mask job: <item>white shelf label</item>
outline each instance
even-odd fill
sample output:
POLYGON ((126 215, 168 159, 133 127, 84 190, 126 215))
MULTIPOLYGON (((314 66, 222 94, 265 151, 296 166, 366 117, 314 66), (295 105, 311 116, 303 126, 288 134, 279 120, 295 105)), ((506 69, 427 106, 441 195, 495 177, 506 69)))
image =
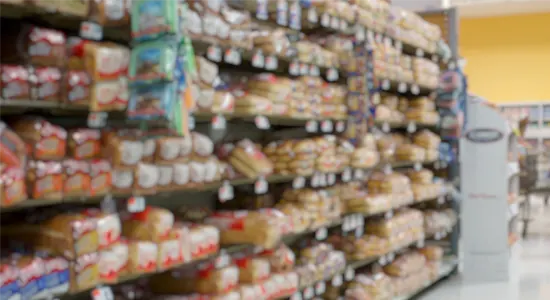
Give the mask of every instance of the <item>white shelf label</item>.
POLYGON ((340 133, 344 132, 345 128, 345 122, 343 121, 337 121, 336 124, 336 132, 340 133))
POLYGON ((356 238, 359 238, 363 236, 364 232, 364 228, 362 227, 357 227, 355 230, 355 234, 356 238))
POLYGON ((94 289, 91 291, 91 295, 93 300, 114 300, 114 296, 112 290, 109 286, 104 286, 106 287, 98 287, 94 289))
POLYGON ((310 23, 314 23, 314 24, 318 23, 319 19, 318 14, 315 8, 313 7, 312 7, 308 9, 307 18, 307 19, 310 23))
POLYGON ((417 84, 413 84, 411 87, 411 91, 414 95, 418 95, 420 92, 419 86, 417 84))
POLYGON ((330 120, 325 120, 321 122, 321 131, 325 133, 329 133, 333 131, 333 122, 330 120))
POLYGON ((329 173, 327 176, 327 185, 331 186, 335 184, 336 180, 336 175, 333 173, 329 173))
POLYGON ((348 182, 352 180, 352 172, 351 168, 345 168, 342 174, 342 181, 344 182, 348 182))
POLYGON ((258 129, 265 130, 269 130, 271 127, 270 123, 268 118, 264 116, 256 116, 255 119, 255 123, 258 129))
POLYGON ((101 128, 106 126, 107 120, 107 116, 108 118, 107 112, 90 112, 87 119, 87 123, 88 127, 93 128, 101 128))
POLYGON ((341 286, 343 284, 343 280, 342 275, 337 275, 332 279, 331 284, 332 286, 337 287, 341 286))
POLYGON ((314 296, 314 291, 313 287, 308 287, 304 290, 303 294, 303 298, 306 299, 312 299, 314 296))
POLYGON ((331 68, 327 70, 327 80, 330 81, 334 81, 338 80, 339 76, 338 72, 335 68, 331 68))
POLYGON ((301 189, 305 187, 306 178, 305 180, 305 178, 300 176, 301 177, 296 177, 293 181, 292 185, 294 189, 301 189))
POLYGON ((445 196, 441 195, 440 195, 437 200, 437 203, 440 204, 444 204, 445 202, 445 196))
POLYGON ((207 52, 207 58, 212 61, 217 62, 221 62, 222 60, 222 50, 220 47, 213 45, 212 45, 208 47, 207 52))
POLYGON ((212 118, 212 120, 211 125, 213 129, 218 130, 222 130, 226 129, 227 123, 226 118, 222 115, 217 115, 212 118))
POLYGON ((127 201, 127 210, 132 213, 135 213, 144 211, 146 206, 145 199, 144 197, 140 196, 132 196, 134 197, 130 197, 127 201))
POLYGON ((327 238, 327 234, 328 234, 327 228, 321 228, 316 231, 315 236, 316 239, 322 241, 320 240, 325 240, 327 238))
POLYGON ((194 130, 196 126, 196 121, 193 115, 189 115, 188 118, 188 126, 189 130, 194 130))
POLYGON ((300 75, 300 63, 296 60, 295 60, 291 62, 289 66, 289 74, 293 76, 297 76, 300 75))
POLYGON ((407 130, 409 133, 413 133, 416 132, 417 128, 416 123, 412 121, 408 123, 407 130))
POLYGON ((229 256, 225 251, 224 249, 220 250, 218 257, 215 259, 214 264, 216 268, 223 268, 229 265, 229 264, 231 260, 229 256))
POLYGON ((328 186, 327 185, 327 178, 326 174, 322 173, 318 175, 319 180, 318 185, 322 187, 328 186))
POLYGON ((387 260, 385 255, 384 255, 380 257, 378 261, 378 262, 381 266, 385 266, 387 264, 387 260))
POLYGON ((318 131, 318 122, 314 120, 311 120, 306 123, 306 131, 310 133, 314 133, 318 131))
POLYGON ((389 90, 390 86, 390 81, 388 79, 384 79, 382 82, 382 89, 385 90, 389 90))
POLYGON ((422 239, 418 241, 416 245, 418 248, 423 248, 425 246, 425 242, 424 239, 422 239))
POLYGON ((297 292, 293 294, 290 298, 290 300, 302 300, 302 294, 299 292, 297 292))
POLYGON ((359 41, 364 41, 366 38, 365 28, 359 25, 357 28, 356 33, 356 39, 359 41))
POLYGON ((310 67, 309 74, 312 76, 320 76, 320 71, 319 67, 315 65, 311 65, 310 67))
POLYGON ((403 82, 402 82, 400 83, 399 83, 398 87, 398 91, 399 93, 403 93, 407 92, 407 84, 403 82))
POLYGON ((388 122, 384 122, 382 125, 382 130, 385 134, 386 133, 390 132, 390 128, 391 129, 389 124, 388 122))
POLYGON ((275 56, 267 56, 265 59, 265 69, 268 70, 276 70, 278 67, 278 58, 275 56))
POLYGON ((218 198, 222 203, 233 199, 234 197, 234 191, 233 187, 228 181, 224 181, 224 182, 218 191, 218 198))
POLYGON ((355 169, 354 173, 354 177, 356 180, 360 180, 363 179, 364 175, 364 171, 361 169, 355 169))
POLYGON ((268 184, 266 180, 262 177, 255 182, 254 189, 256 194, 265 194, 268 190, 268 184))
POLYGON ((253 55, 252 60, 252 66, 258 68, 264 68, 265 64, 265 58, 262 52, 263 51, 258 51, 253 55))
POLYGON ((384 215, 384 218, 387 220, 392 218, 394 214, 393 211, 394 210, 389 210, 391 211, 387 211, 384 215))
POLYGON ((395 254, 393 253, 389 253, 387 257, 387 261, 390 263, 394 261, 395 257, 395 254))
POLYGON ((345 20, 341 19, 340 22, 340 30, 342 31, 346 31, 348 28, 348 24, 345 20))
POLYGON ((355 275, 355 270, 353 268, 349 267, 347 267, 347 268, 344 275, 346 281, 350 281, 354 279, 355 275))
POLYGON ((330 15, 328 13, 324 13, 321 18, 321 25, 324 27, 330 27, 330 15))
POLYGON ((331 19, 330 26, 331 28, 336 30, 339 29, 340 22, 339 18, 335 17, 332 17, 331 19))
POLYGON ((423 49, 417 48, 416 52, 416 56, 419 57, 424 57, 424 53, 423 49))
POLYGON ((308 75, 309 70, 309 66, 305 63, 301 63, 300 66, 300 72, 299 70, 300 75, 308 75))
POLYGON ((241 55, 240 52, 234 49, 230 48, 225 51, 224 60, 226 63, 234 65, 240 65, 242 61, 241 55))
POLYGON ((415 162, 414 165, 414 170, 416 171, 420 171, 422 168, 422 164, 419 162, 415 162))
POLYGON ((315 294, 319 296, 325 293, 326 287, 326 285, 324 281, 319 281, 315 286, 315 294))
POLYGON ((387 175, 392 173, 393 172, 392 167, 390 164, 386 164, 383 169, 383 173, 387 175))
POLYGON ((101 41, 103 38, 103 30, 102 26, 96 23, 87 21, 85 21, 80 24, 80 37, 81 37, 85 39, 97 41, 101 41))

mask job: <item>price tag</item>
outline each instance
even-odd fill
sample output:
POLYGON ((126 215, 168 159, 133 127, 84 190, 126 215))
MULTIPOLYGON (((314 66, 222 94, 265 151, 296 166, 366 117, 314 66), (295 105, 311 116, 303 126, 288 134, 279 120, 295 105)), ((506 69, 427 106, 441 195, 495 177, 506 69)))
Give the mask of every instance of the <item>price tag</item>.
POLYGON ((327 178, 326 174, 321 173, 321 174, 318 175, 319 180, 318 183, 319 186, 323 187, 327 186, 327 178))
POLYGON ((442 234, 439 232, 435 233, 435 237, 434 235, 435 240, 441 240, 442 238, 442 234))
POLYGON ((212 120, 211 125, 213 129, 218 130, 224 130, 226 127, 227 123, 226 118, 222 115, 217 115, 212 118, 212 120))
POLYGON ((376 32, 375 39, 377 43, 382 43, 383 41, 383 36, 381 34, 377 33, 376 32))
POLYGON ((402 82, 400 83, 399 83, 398 87, 398 91, 399 93, 403 93, 407 92, 407 84, 403 82, 402 82))
POLYGON ((324 281, 320 281, 322 282, 318 282, 315 286, 315 294, 319 296, 325 293, 326 287, 326 285, 324 281))
POLYGON ((416 244, 417 248, 422 248, 425 246, 425 242, 424 239, 422 239, 416 242, 418 243, 416 244))
POLYGON ((91 291, 91 295, 93 300, 114 300, 114 296, 112 291, 110 287, 108 286, 104 286, 106 287, 98 287, 94 289, 91 291))
POLYGON ((309 70, 309 74, 312 76, 320 76, 320 71, 319 67, 315 65, 311 65, 309 70))
POLYGON ((343 172, 342 173, 341 178, 343 182, 348 182, 352 180, 352 172, 351 168, 345 168, 343 172))
POLYGON ((217 62, 221 62, 222 60, 222 50, 220 47, 213 45, 211 45, 207 50, 207 58, 212 61, 217 62))
POLYGON ((389 90, 390 88, 390 81, 388 79, 384 79, 382 82, 382 89, 385 90, 389 90))
POLYGON ((356 32, 355 36, 358 41, 364 41, 366 38, 365 28, 361 26, 358 26, 356 32))
POLYGON ((339 76, 338 72, 335 68, 331 68, 327 70, 327 80, 330 81, 334 81, 338 80, 339 76))
POLYGON ((115 213, 117 212, 116 203, 113 199, 112 195, 110 194, 106 194, 104 198, 101 202, 100 205, 101 211, 107 214, 115 213))
POLYGON ((267 20, 268 18, 268 0, 257 0, 257 6, 256 13, 256 17, 261 20, 267 20))
POLYGON ((340 132, 338 133, 344 132, 345 128, 345 122, 343 121, 339 121, 337 122, 336 123, 336 132, 340 132))
POLYGON ((226 63, 234 65, 240 65, 242 60, 241 55, 238 50, 232 49, 230 48, 225 51, 224 60, 226 63))
POLYGON ((133 196, 127 200, 127 210, 132 213, 135 213, 144 211, 146 206, 145 199, 144 197, 140 196, 133 196))
POLYGON ((314 120, 311 120, 306 123, 306 131, 310 133, 314 133, 318 131, 318 122, 314 120))
POLYGON ((300 176, 295 178, 294 179, 292 183, 293 188, 296 189, 301 189, 305 187, 305 185, 306 179, 304 177, 300 176))
POLYGON ((385 134, 386 133, 390 132, 390 126, 388 122, 384 122, 382 125, 382 130, 385 134))
POLYGON ((353 176, 355 180, 361 180, 363 179, 365 174, 364 175, 364 170, 360 169, 355 169, 354 172, 354 176, 353 176))
POLYGON ((343 283, 343 279, 342 275, 336 275, 336 277, 335 275, 331 281, 331 285, 335 287, 338 287, 342 285, 343 283))
POLYGON ((346 281, 350 281, 354 279, 355 275, 355 270, 353 268, 349 267, 347 267, 345 272, 344 275, 346 281))
POLYGON ((106 126, 107 118, 107 112, 90 112, 87 119, 87 123, 88 127, 93 128, 101 128, 106 126))
POLYGON ((312 176, 311 181, 311 186, 314 187, 314 188, 319 186, 320 185, 319 180, 320 182, 320 177, 318 173, 316 173, 312 176))
POLYGON ((296 60, 295 60, 291 62, 289 66, 289 74, 293 76, 297 76, 300 75, 300 63, 296 60))
POLYGON ((339 18, 335 17, 332 17, 331 19, 330 26, 331 28, 336 30, 337 28, 338 30, 340 22, 339 18))
POLYGON ((304 290, 303 294, 303 298, 306 299, 312 299, 314 296, 314 291, 313 287, 308 287, 304 290))
POLYGON ((373 32, 374 31, 372 31, 368 29, 366 30, 367 40, 369 43, 370 44, 374 44, 375 42, 375 36, 373 32))
MULTIPOLYGON (((307 19, 310 23, 314 23, 314 24, 318 23, 319 19, 318 14, 315 8, 313 7, 312 7, 308 9, 307 19)), ((327 15, 326 13, 325 15, 327 15)), ((324 24, 323 26, 325 26, 324 24)))
POLYGON ((380 257, 378 261, 378 262, 381 266, 385 266, 387 264, 387 260, 385 255, 384 255, 380 257))
POLYGON ((230 258, 225 251, 226 250, 221 249, 217 258, 215 259, 214 264, 216 268, 223 268, 229 265, 230 261, 230 258))
POLYGON ((302 300, 302 294, 299 292, 297 292, 293 294, 290 298, 290 300, 302 300))
POLYGON ((321 131, 327 133, 332 132, 333 130, 333 122, 330 120, 325 120, 321 122, 321 131))
POLYGON ((268 118, 264 116, 256 116, 254 120, 256 125, 258 129, 264 130, 268 130, 271 128, 270 123, 268 118))
POLYGON ((437 200, 437 203, 440 204, 444 204, 445 202, 445 196, 441 195, 440 195, 437 200))
POLYGON ((392 261, 395 259, 395 255, 394 253, 390 253, 389 255, 388 253, 387 259, 388 263, 394 262, 392 261))
POLYGON ((359 237, 363 236, 364 232, 364 227, 360 226, 361 227, 357 227, 355 230, 355 234, 356 238, 361 238, 359 237))
POLYGON ((256 194, 263 194, 267 192, 268 190, 268 184, 266 180, 262 177, 261 177, 255 182, 254 189, 256 194))
POLYGON ((234 191, 233 187, 228 181, 224 181, 221 187, 219 188, 218 193, 218 198, 222 203, 233 199, 234 197, 234 191))
POLYGON ((392 39, 390 37, 387 37, 383 38, 384 45, 387 47, 391 47, 392 45, 392 39))
POLYGON ((424 51, 422 49, 418 48, 416 50, 416 56, 419 57, 424 57, 424 51))
POLYGON ((267 56, 265 59, 265 69, 268 70, 276 70, 278 67, 278 60, 276 56, 267 56))
POLYGON ((324 13, 321 17, 321 25, 324 27, 330 27, 330 15, 328 13, 324 13))
POLYGON ((348 232, 350 229, 350 222, 351 218, 349 217, 344 217, 342 223, 342 231, 344 232, 348 232))
POLYGON ((346 31, 348 28, 348 24, 345 20, 341 19, 340 22, 340 30, 342 31, 346 31))
POLYGON ((265 64, 265 59, 263 54, 262 51, 256 51, 252 58, 252 66, 258 68, 264 68, 265 64))
POLYGON ((413 133, 416 132, 417 128, 416 123, 412 121, 408 123, 407 130, 409 133, 413 133))
POLYGON ((392 218, 394 214, 393 211, 394 210, 389 210, 391 211, 387 211, 384 215, 384 218, 387 220, 392 218))
POLYGON ((334 185, 336 181, 336 175, 333 173, 329 173, 327 176, 327 184, 330 186, 334 185))
POLYGON ((299 70, 300 75, 308 75, 309 70, 309 66, 307 64, 303 63, 301 63, 300 66, 300 72, 299 70))
POLYGON ((85 39, 97 41, 101 41, 103 38, 103 30, 102 26, 96 23, 91 22, 87 21, 85 21, 80 24, 80 37, 81 37, 85 39))
POLYGON ((419 162, 415 162, 414 165, 414 170, 416 171, 420 171, 422 168, 422 164, 419 162))
POLYGON ((411 91, 414 95, 418 95, 420 92, 419 86, 417 84, 413 84, 411 87, 411 91))
POLYGON ((288 4, 287 0, 278 0, 277 3, 277 24, 284 26, 288 25, 288 4))
POLYGON ((316 231, 315 236, 316 239, 321 241, 326 239, 328 234, 327 228, 321 228, 316 231))

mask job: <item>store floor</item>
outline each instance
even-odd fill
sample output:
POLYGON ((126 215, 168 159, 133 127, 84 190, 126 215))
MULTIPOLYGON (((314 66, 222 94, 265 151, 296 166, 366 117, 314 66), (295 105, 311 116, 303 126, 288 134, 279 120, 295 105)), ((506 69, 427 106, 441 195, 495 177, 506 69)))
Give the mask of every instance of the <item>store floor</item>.
POLYGON ((550 300, 550 207, 545 208, 542 204, 542 199, 536 199, 533 204, 533 215, 536 220, 530 225, 528 237, 520 242, 519 248, 514 249, 515 257, 513 265, 514 272, 513 277, 508 283, 497 283, 474 285, 466 285, 461 283, 460 274, 441 283, 428 292, 417 298, 423 300, 550 300))

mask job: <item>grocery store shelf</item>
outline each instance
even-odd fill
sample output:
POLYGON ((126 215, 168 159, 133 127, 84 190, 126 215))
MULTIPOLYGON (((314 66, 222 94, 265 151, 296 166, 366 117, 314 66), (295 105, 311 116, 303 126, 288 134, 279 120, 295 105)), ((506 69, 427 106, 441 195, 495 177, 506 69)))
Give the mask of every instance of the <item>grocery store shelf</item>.
POLYGON ((379 87, 380 91, 395 93, 403 95, 415 96, 428 95, 437 89, 425 87, 415 83, 400 82, 400 81, 389 79, 379 79, 379 87))
POLYGON ((406 130, 411 133, 415 132, 422 129, 437 130, 438 126, 435 124, 420 123, 412 121, 405 123, 398 122, 376 121, 374 124, 385 132, 388 132, 392 130, 406 130))
MULTIPOLYGON (((210 183, 172 191, 160 192, 153 195, 112 195, 116 198, 128 198, 132 196, 141 196, 154 198, 158 197, 165 198, 186 193, 195 193, 211 191, 212 192, 217 191, 222 185, 226 183, 232 186, 241 186, 254 184, 259 178, 241 178, 237 179, 210 183)), ((39 199, 30 199, 12 206, 4 207, 0 208, 0 213, 10 212, 15 211, 33 208, 51 206, 63 204, 98 204, 105 198, 102 196, 93 197, 87 196, 82 197, 66 198, 61 200, 39 199)), ((308 176, 288 175, 271 175, 264 179, 269 183, 280 183, 291 182, 297 178, 312 179, 314 174, 308 176)), ((388 165, 394 169, 414 167, 415 165, 426 166, 434 163, 432 162, 396 162, 388 164, 381 164, 378 166, 364 170, 366 171, 387 166, 388 165)), ((342 172, 332 173, 336 176, 342 176, 342 172)))
POLYGON ((457 259, 453 257, 446 257, 443 261, 440 267, 439 273, 436 279, 432 281, 428 282, 423 286, 415 291, 407 295, 396 297, 394 297, 394 300, 406 300, 413 299, 417 297, 424 292, 425 292, 436 284, 445 279, 449 277, 456 269, 458 265, 457 259))
MULTIPOLYGON (((193 114, 195 122, 212 122, 214 118, 221 116, 228 120, 241 120, 247 122, 256 122, 256 117, 260 116, 264 116, 268 120, 270 125, 295 126, 305 126, 308 122, 313 121, 324 122, 322 121, 341 122, 345 122, 342 125, 342 131, 348 118, 313 117, 314 118, 296 117, 281 116, 259 115, 242 114, 234 113, 218 113, 198 112, 193 114)), ((338 127, 334 124, 333 124, 332 128, 338 127)))

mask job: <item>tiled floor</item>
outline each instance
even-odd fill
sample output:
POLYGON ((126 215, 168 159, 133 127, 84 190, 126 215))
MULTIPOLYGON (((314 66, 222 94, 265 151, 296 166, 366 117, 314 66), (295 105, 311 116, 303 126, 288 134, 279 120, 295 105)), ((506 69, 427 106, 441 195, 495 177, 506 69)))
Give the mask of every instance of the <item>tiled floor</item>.
POLYGON ((534 204, 533 215, 536 220, 531 225, 527 239, 521 241, 519 248, 514 250, 517 258, 517 270, 509 282, 474 285, 468 285, 462 284, 459 275, 444 281, 429 292, 419 297, 419 299, 426 300, 550 300, 550 207, 544 208, 541 199, 537 199, 534 204))

